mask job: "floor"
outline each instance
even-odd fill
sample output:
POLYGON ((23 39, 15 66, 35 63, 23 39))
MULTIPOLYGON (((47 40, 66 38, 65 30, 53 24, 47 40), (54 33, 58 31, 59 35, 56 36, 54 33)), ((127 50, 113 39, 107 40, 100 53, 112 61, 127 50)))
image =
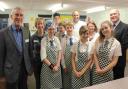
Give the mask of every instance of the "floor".
MULTIPOLYGON (((29 77, 28 80, 28 89, 36 89, 35 86, 35 80, 33 75, 29 77)), ((126 67, 125 72, 125 76, 128 76, 128 61, 126 67)))

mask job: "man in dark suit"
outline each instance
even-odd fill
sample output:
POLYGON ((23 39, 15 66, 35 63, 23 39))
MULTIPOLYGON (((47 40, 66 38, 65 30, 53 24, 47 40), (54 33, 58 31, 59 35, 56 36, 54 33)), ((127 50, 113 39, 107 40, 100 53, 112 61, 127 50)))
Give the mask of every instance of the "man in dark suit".
POLYGON ((114 35, 117 40, 121 43, 122 52, 122 56, 120 56, 116 66, 115 66, 113 70, 114 72, 114 79, 124 78, 122 77, 124 77, 124 73, 126 64, 126 51, 128 47, 128 25, 124 23, 121 21, 120 20, 120 14, 118 9, 114 9, 110 10, 110 19, 113 24, 114 35))
POLYGON ((22 25, 23 25, 23 16, 24 18, 23 10, 19 7, 17 7, 13 9, 10 16, 12 22, 10 26, 0 31, 0 79, 5 78, 7 82, 6 85, 7 88, 5 89, 27 89, 27 76, 28 74, 32 74, 32 68, 29 56, 29 36, 30 38, 29 30, 25 30, 22 25))

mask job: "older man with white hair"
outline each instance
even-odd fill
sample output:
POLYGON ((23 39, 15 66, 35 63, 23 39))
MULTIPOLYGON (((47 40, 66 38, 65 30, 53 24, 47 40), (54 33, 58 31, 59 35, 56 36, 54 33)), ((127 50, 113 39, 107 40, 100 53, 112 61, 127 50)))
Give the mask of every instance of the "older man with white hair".
POLYGON ((29 30, 26 30, 23 26, 23 19, 24 15, 23 10, 19 7, 17 7, 13 9, 10 16, 11 20, 11 25, 9 27, 5 28, 4 29, 0 31, 0 79, 5 78, 7 83, 6 84, 6 89, 28 89, 27 86, 27 76, 28 74, 32 74, 32 69, 30 60, 29 55, 29 49, 28 51, 29 46, 27 41, 28 41, 30 35, 29 34, 29 30))

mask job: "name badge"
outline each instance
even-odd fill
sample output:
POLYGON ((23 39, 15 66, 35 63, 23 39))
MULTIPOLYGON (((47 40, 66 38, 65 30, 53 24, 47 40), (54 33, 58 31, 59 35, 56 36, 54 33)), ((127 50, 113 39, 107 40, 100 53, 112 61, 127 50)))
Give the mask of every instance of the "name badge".
POLYGON ((29 39, 25 39, 25 43, 28 43, 29 41, 29 39))

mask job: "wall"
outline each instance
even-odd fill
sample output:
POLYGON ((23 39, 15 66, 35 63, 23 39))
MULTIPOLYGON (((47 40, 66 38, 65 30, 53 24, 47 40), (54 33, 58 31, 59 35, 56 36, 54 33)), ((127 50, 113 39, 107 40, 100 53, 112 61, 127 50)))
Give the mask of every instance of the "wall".
MULTIPOLYGON (((107 11, 99 12, 95 13, 87 14, 84 12, 79 13, 82 15, 86 15, 90 17, 96 22, 98 27, 99 27, 101 22, 105 20, 109 20, 109 10, 105 10, 107 11)), ((24 22, 26 23, 30 23, 30 19, 33 18, 39 17, 38 16, 38 14, 46 14, 51 15, 52 13, 52 11, 38 11, 40 10, 33 11, 29 11, 25 10, 25 15, 24 22)), ((121 16, 120 17, 123 22, 128 23, 128 8, 121 8, 119 9, 120 11, 121 16)), ((64 14, 72 14, 72 11, 63 11, 65 12, 62 11, 59 13, 64 14)), ((6 12, 0 12, 1 15, 1 13, 4 14, 8 14, 12 11, 9 10, 6 10, 6 12)))
MULTIPOLYGON (((99 26, 101 25, 99 24, 105 20, 110 20, 109 17, 109 11, 111 10, 106 10, 106 11, 94 13, 87 14, 87 16, 90 16, 96 23, 99 28, 99 26)), ((128 23, 128 8, 121 8, 119 9, 120 13, 120 18, 123 22, 128 23)))

